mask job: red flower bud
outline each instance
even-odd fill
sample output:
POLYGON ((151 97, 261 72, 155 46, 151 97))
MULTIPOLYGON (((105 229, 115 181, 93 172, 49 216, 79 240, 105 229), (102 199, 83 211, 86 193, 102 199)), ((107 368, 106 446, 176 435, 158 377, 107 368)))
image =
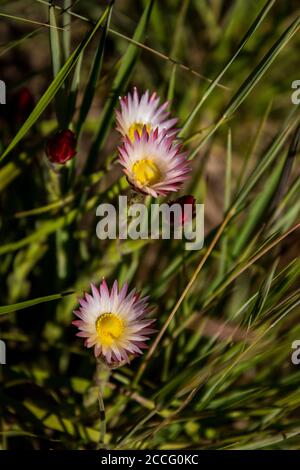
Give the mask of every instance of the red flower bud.
POLYGON ((13 126, 18 126, 24 123, 34 108, 35 104, 34 98, 32 94, 28 88, 23 87, 17 91, 10 99, 8 112, 9 116, 9 120, 13 126))
POLYGON ((63 164, 74 157, 76 153, 76 147, 77 141, 75 135, 72 131, 66 129, 57 133, 51 138, 48 141, 46 147, 46 153, 49 159, 52 163, 63 164))
POLYGON ((186 223, 191 221, 195 216, 196 212, 195 208, 196 200, 192 195, 186 195, 181 197, 176 200, 169 202, 169 206, 171 207, 175 204, 176 204, 180 205, 181 209, 181 215, 179 219, 180 220, 177 220, 176 213, 171 213, 171 223, 174 225, 183 225, 186 223))

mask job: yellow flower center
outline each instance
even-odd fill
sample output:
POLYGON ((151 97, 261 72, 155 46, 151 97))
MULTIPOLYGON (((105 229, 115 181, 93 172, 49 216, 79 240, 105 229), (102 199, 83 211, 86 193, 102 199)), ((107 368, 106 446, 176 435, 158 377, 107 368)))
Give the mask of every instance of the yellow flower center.
POLYGON ((135 137, 135 131, 137 131, 140 136, 142 135, 143 127, 145 127, 149 135, 151 128, 151 126, 150 125, 145 123, 135 122, 130 127, 128 131, 128 135, 131 141, 133 142, 135 137))
POLYGON ((99 338, 102 344, 109 346, 117 339, 120 337, 124 330, 124 323, 122 319, 116 314, 112 313, 106 313, 99 316, 96 321, 96 330, 99 338))
POLYGON ((158 167, 154 161, 150 159, 142 159, 136 162, 135 162, 132 168, 132 171, 136 180, 142 185, 152 185, 158 182, 161 177, 161 173, 158 167))

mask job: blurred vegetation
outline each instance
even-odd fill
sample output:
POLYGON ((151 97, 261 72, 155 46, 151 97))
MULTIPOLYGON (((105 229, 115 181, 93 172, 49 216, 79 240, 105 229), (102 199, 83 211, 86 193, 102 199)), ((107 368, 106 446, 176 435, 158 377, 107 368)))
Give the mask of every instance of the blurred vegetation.
POLYGON ((154 349, 120 369, 113 370, 104 391, 107 426, 105 445, 110 448, 186 449, 295 449, 300 447, 300 368, 291 363, 292 342, 300 338, 299 181, 299 109, 291 103, 292 81, 299 79, 300 15, 299 1, 269 0, 171 0, 117 1, 53 1, 0 1, 0 79, 7 83, 8 105, 1 107, 0 156, 0 316, 1 337, 7 344, 7 365, 1 366, 1 447, 11 449, 94 449, 98 444, 100 427, 96 388, 94 382, 95 362, 91 351, 84 349, 71 324, 78 297, 104 277, 128 282, 149 294, 158 320, 158 335, 154 349), (181 136, 192 160, 193 175, 180 194, 193 194, 199 203, 205 203, 205 246, 200 252, 185 251, 182 241, 99 241, 95 235, 97 205, 130 191, 116 160, 119 139, 114 129, 114 110, 120 96, 132 88, 156 90, 163 99, 170 98, 172 112, 180 118, 181 136), (78 155, 57 174, 45 156, 45 141, 57 128, 70 127, 78 137, 78 155), (35 102, 33 112, 16 127, 14 93, 25 86, 31 91, 35 102))

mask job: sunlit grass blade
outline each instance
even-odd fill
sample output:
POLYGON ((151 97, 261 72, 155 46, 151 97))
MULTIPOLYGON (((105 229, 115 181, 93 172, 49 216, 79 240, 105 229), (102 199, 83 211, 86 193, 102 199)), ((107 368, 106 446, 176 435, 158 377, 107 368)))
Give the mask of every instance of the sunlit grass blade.
POLYGON ((101 39, 98 46, 94 57, 92 66, 90 72, 88 82, 86 86, 82 102, 80 107, 80 111, 78 121, 76 125, 76 134, 79 135, 88 113, 95 93, 98 82, 100 76, 105 48, 107 33, 107 29, 110 23, 113 5, 114 2, 111 2, 108 15, 107 20, 103 28, 101 35, 101 39))
MULTIPOLYGON (((60 70, 62 66, 61 44, 60 37, 60 33, 57 28, 57 24, 55 10, 52 4, 49 8, 49 22, 52 27, 49 31, 50 47, 52 64, 53 76, 54 80, 60 70)), ((64 124, 65 104, 64 104, 66 97, 64 91, 65 86, 63 85, 58 91, 55 97, 55 104, 56 114, 60 127, 63 128, 64 124)))

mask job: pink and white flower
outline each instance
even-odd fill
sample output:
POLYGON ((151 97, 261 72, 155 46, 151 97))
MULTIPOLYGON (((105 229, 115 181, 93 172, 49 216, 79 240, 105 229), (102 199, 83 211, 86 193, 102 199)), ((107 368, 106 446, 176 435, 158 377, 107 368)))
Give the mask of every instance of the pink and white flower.
POLYGON ((157 128, 159 131, 164 130, 168 131, 168 135, 173 136, 178 132, 174 127, 177 122, 177 118, 169 118, 170 113, 167 111, 168 101, 159 106, 160 99, 155 92, 150 96, 148 89, 140 98, 136 88, 134 88, 133 93, 128 93, 128 95, 120 98, 120 104, 121 110, 116 111, 117 129, 124 137, 127 136, 133 141, 137 131, 141 136, 144 126, 148 133, 157 128))
POLYGON ((149 134, 144 126, 141 134, 136 130, 134 141, 126 136, 123 144, 119 149, 119 162, 123 166, 123 170, 127 177, 129 182, 133 185, 135 189, 143 193, 149 194, 155 197, 178 191, 183 182, 189 177, 188 175, 191 170, 187 160, 187 154, 181 151, 181 146, 179 142, 174 143, 172 136, 168 135, 167 131, 151 130, 149 134))
POLYGON ((83 299, 79 299, 80 308, 74 312, 79 319, 72 322, 80 330, 76 335, 85 338, 85 346, 89 348, 93 347, 95 356, 97 357, 102 356, 108 364, 118 364, 124 361, 129 362, 131 355, 135 356, 142 353, 143 349, 147 348, 145 341, 149 340, 149 335, 156 331, 150 327, 156 320, 144 318, 150 311, 147 301, 148 297, 142 298, 134 289, 127 294, 128 286, 126 282, 119 291, 117 280, 115 281, 110 292, 104 279, 98 289, 95 285, 91 284, 92 294, 86 293, 83 299))

